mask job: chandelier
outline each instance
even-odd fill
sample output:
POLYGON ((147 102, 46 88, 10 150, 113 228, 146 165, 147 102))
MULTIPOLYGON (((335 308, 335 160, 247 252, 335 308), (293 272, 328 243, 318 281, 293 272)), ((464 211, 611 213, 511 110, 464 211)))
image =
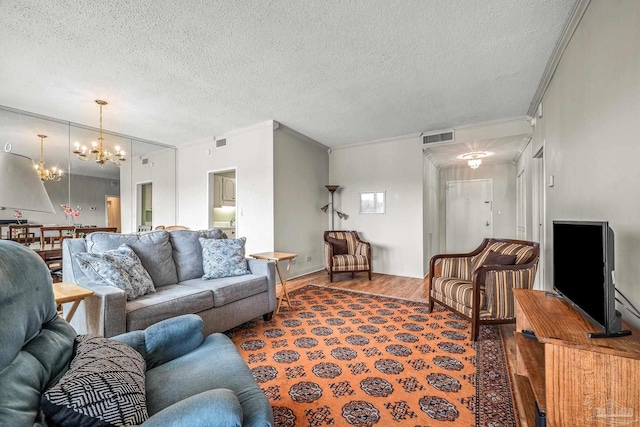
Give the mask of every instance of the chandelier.
POLYGON ((35 165, 35 168, 40 179, 43 181, 51 180, 52 181, 60 181, 62 174, 62 170, 58 169, 54 167, 50 170, 45 168, 44 156, 43 154, 44 150, 43 145, 44 138, 48 136, 40 134, 37 136, 41 138, 40 145, 40 160, 38 165, 35 165))
POLYGON ((456 157, 459 159, 466 160, 468 165, 471 169, 477 169, 482 163, 483 158, 494 154, 493 152, 479 151, 473 151, 475 152, 466 153, 456 157))
POLYGON ((98 142, 94 141, 92 142, 90 151, 85 145, 81 146, 79 142, 75 142, 73 153, 77 155, 77 158, 83 161, 94 161, 101 166, 107 162, 111 162, 119 166, 126 161, 125 153, 119 146, 115 146, 115 152, 104 149, 103 126, 103 120, 102 109, 105 104, 106 106, 108 102, 101 100, 94 101, 100 106, 100 126, 98 142))

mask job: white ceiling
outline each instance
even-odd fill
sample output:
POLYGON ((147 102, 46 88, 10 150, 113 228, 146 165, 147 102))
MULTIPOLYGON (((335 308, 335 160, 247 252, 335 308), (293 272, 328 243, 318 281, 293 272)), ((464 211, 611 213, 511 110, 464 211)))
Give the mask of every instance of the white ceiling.
POLYGON ((577 0, 352 0, 206 1, 110 0, 98 2, 87 0, 8 0, 0 2, 0 104, 97 127, 99 114, 94 99, 105 99, 105 129, 169 144, 178 144, 218 135, 272 118, 330 147, 526 115, 547 64, 577 0))

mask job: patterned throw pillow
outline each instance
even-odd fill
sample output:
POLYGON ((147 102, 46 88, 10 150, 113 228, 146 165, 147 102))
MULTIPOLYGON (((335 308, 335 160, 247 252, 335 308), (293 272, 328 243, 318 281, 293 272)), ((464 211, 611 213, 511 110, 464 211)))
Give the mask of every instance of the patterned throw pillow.
POLYGON ((78 335, 75 340, 75 355, 71 361, 70 368, 58 382, 41 396, 41 407, 48 419, 57 426, 126 426, 139 425, 148 418, 145 391, 145 361, 142 355, 128 345, 101 337, 89 335, 78 335))
POLYGON ((243 237, 238 239, 211 239, 199 238, 200 243, 203 251, 203 266, 204 274, 201 279, 212 279, 250 274, 245 257, 245 244, 246 238, 243 237))
POLYGON ((128 300, 132 300, 138 297, 155 291, 154 285, 152 280, 136 254, 129 246, 122 244, 118 249, 110 250, 98 254, 88 253, 78 253, 74 254, 82 270, 87 276, 93 280, 102 281, 109 285, 123 290, 126 294, 128 300))

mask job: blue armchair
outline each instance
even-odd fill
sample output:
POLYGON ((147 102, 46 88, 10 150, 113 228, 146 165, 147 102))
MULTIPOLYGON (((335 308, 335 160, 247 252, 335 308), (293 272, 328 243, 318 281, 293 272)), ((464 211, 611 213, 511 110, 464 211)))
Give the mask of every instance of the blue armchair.
MULTIPOLYGON (((203 338, 203 321, 196 315, 184 315, 160 322, 142 331, 134 331, 111 338, 134 348, 142 357, 146 365, 144 376, 146 407, 148 417, 141 426, 273 426, 273 415, 269 401, 256 383, 249 369, 239 355, 233 343, 224 334, 214 334, 203 338)), ((21 426, 45 426, 52 424, 40 405, 44 392, 63 380, 75 355, 76 332, 57 314, 48 267, 34 252, 14 242, 0 240, 0 364, 0 419, 2 425, 21 426)))

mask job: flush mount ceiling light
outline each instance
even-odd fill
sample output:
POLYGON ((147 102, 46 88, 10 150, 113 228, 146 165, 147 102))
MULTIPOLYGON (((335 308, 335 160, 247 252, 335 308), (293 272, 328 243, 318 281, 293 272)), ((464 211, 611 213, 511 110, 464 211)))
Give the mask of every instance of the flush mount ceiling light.
POLYGON ((471 152, 467 153, 457 156, 457 158, 462 160, 466 160, 470 168, 476 169, 482 164, 482 159, 489 156, 494 154, 493 152, 481 151, 471 152))

